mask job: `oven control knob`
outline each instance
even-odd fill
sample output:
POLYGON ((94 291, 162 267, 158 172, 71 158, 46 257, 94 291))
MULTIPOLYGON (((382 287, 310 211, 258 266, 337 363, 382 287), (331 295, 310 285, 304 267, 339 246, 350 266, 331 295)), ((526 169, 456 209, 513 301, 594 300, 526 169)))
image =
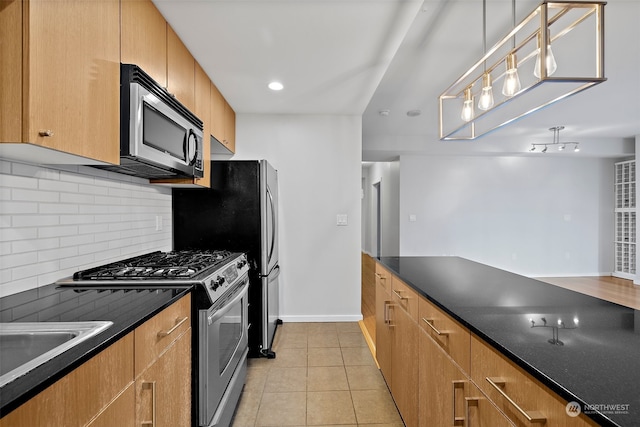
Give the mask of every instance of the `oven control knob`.
POLYGON ((242 259, 237 262, 237 268, 239 268, 239 269, 245 266, 247 262, 246 260, 242 259))
POLYGON ((215 291, 216 289, 222 285, 225 281, 224 277, 217 276, 216 279, 215 279, 211 281, 211 289, 215 291))

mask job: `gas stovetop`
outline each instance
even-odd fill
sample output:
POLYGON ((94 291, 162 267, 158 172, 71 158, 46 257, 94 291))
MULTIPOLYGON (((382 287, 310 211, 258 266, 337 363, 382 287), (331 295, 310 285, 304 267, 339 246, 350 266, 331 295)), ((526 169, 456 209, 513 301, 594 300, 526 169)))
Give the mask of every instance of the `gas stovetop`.
POLYGON ((162 252, 158 251, 78 272, 74 273, 73 280, 136 280, 159 279, 169 280, 194 279, 206 272, 213 272, 241 254, 225 251, 184 251, 162 252))
POLYGON ((246 255, 242 253, 233 252, 222 250, 183 250, 185 251, 154 252, 111 263, 77 272, 71 277, 60 280, 55 284, 64 287, 70 287, 78 289, 103 289, 107 290, 128 289, 179 288, 195 286, 206 293, 211 304, 219 298, 249 271, 246 255))

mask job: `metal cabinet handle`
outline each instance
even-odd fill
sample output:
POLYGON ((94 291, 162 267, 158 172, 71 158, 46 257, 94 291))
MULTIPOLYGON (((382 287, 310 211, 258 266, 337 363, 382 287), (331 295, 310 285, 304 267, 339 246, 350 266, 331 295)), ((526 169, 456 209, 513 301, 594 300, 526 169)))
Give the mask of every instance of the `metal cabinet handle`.
POLYGON ((496 378, 486 377, 486 381, 502 395, 522 416, 526 418, 528 422, 533 423, 538 423, 542 424, 546 423, 546 418, 541 414, 537 412, 532 412, 528 413, 524 410, 512 399, 501 389, 507 384, 505 380, 501 378, 496 378))
POLYGON ((401 290, 392 290, 392 291, 396 296, 402 300, 407 300, 410 298, 406 297, 405 297, 400 294, 401 290))
POLYGON ((466 397, 465 400, 465 414, 467 422, 467 423, 466 427, 472 427, 471 425, 470 408, 472 406, 478 407, 480 398, 478 397, 466 397))
POLYGON ((384 306, 384 320, 386 325, 391 328, 395 327, 396 326, 392 324, 392 320, 390 314, 390 310, 393 306, 392 301, 385 301, 384 306))
POLYGON ((453 412, 452 410, 453 420, 453 425, 457 425, 464 424, 465 417, 456 417, 456 390, 460 388, 464 389, 465 381, 460 380, 452 381, 452 386, 453 390, 452 397, 453 399, 452 404, 453 412))
POLYGON ((384 276, 379 273, 375 273, 375 276, 381 280, 386 280, 386 276, 384 276))
POLYGON ((156 381, 142 383, 142 388, 151 388, 152 396, 152 421, 142 421, 141 424, 142 426, 151 425, 152 427, 156 427, 156 381))
POLYGON ((160 331, 156 334, 158 338, 162 338, 167 336, 171 334, 176 330, 185 322, 188 320, 188 317, 184 317, 182 318, 177 318, 175 324, 172 328, 167 331, 160 331))
POLYGON ((45 137, 50 137, 54 135, 54 132, 51 130, 40 130, 39 133, 40 136, 45 137))
POLYGON ((441 331, 436 328, 433 324, 434 320, 433 319, 429 319, 423 318, 422 319, 437 335, 442 336, 449 336, 449 332, 445 331, 441 331))

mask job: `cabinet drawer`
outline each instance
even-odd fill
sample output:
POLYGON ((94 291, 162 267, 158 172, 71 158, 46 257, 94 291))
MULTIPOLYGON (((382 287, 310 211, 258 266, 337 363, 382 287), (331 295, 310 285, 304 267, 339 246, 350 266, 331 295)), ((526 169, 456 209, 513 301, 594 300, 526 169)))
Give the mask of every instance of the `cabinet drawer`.
POLYGON ((425 298, 420 296, 419 303, 419 324, 441 347, 459 366, 463 371, 468 373, 470 370, 470 335, 469 331, 448 315, 425 298))
POLYGON ((385 268, 381 264, 376 262, 375 269, 375 279, 376 285, 382 287, 387 294, 391 294, 391 280, 392 274, 385 268))
POLYGON ((179 300, 140 326, 135 331, 135 373, 136 377, 160 355, 184 332, 191 327, 191 296, 189 294, 179 300))
POLYGON ((516 426, 544 425, 557 427, 598 426, 582 413, 579 417, 571 417, 567 415, 566 410, 567 401, 561 398, 493 348, 477 337, 471 335, 471 372, 473 380, 516 426))
POLYGON ((391 276, 391 292, 392 300, 406 311, 412 319, 416 322, 418 321, 418 315, 419 297, 417 293, 401 280, 394 276, 391 276))

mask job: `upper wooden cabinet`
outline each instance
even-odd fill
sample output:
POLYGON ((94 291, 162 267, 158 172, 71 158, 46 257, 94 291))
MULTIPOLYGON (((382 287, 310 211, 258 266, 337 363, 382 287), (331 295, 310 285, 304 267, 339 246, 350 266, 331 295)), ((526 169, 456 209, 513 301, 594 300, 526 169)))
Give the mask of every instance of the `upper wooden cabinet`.
POLYGON ((235 113, 234 111, 213 83, 211 83, 211 135, 221 144, 212 146, 212 152, 222 154, 235 153, 235 113))
POLYGON ((195 60, 189 51, 171 27, 167 25, 167 90, 181 102, 186 107, 191 111, 195 111, 195 60))
POLYGON ((167 23, 151 0, 121 0, 121 63, 137 64, 162 87, 167 87, 167 23))
POLYGON ((0 103, 2 122, 0 132, 1 142, 30 143, 106 163, 119 163, 119 107, 120 45, 119 41, 120 19, 119 0, 50 2, 40 1, 3 0, 0 4, 0 25, 3 41, 0 45, 2 60, 0 75, 2 94, 0 103))

